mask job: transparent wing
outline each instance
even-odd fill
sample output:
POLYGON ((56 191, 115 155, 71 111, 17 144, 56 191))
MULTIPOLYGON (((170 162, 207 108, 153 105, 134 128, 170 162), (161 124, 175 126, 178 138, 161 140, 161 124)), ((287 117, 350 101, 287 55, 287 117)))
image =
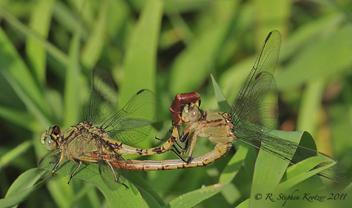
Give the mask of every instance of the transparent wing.
POLYGON ((90 121, 93 124, 97 126, 101 124, 105 121, 112 115, 117 113, 118 96, 117 95, 116 87, 109 73, 103 69, 97 68, 92 69, 91 82, 91 92, 90 97, 86 105, 85 116, 86 121, 90 121))
POLYGON ((131 145, 138 143, 147 137, 151 130, 151 124, 155 121, 156 105, 156 99, 154 94, 148 90, 142 90, 136 93, 123 108, 119 112, 117 106, 118 102, 117 97, 116 87, 108 72, 102 69, 97 68, 92 70, 91 90, 91 94, 88 102, 86 106, 86 120, 91 122, 94 126, 100 126, 108 133, 110 137, 120 141, 126 144, 131 145))
MULTIPOLYGON (((254 128, 256 127, 246 128, 249 126, 241 126, 237 131, 237 138, 242 141, 257 148, 265 151, 291 163, 295 164, 308 158, 316 156, 322 156, 331 159, 331 162, 336 164, 329 168, 319 173, 319 175, 339 183, 350 183, 350 180, 342 173, 346 172, 346 168, 337 161, 329 156, 311 149, 297 145, 296 143, 263 133, 261 131, 260 127, 254 128)), ((328 161, 328 164, 320 164, 317 168, 325 166, 330 164, 328 161)))
POLYGON ((277 102, 277 93, 275 83, 273 76, 274 70, 278 61, 281 39, 281 34, 277 31, 272 31, 267 37, 261 52, 238 94, 234 101, 230 111, 231 121, 236 127, 242 125, 246 121, 262 127, 268 127, 266 131, 268 131, 276 125, 278 115, 277 102))
POLYGON ((102 126, 109 135, 110 137, 120 141, 126 144, 131 145, 138 143, 146 138, 150 132, 152 127, 151 124, 155 121, 156 107, 156 102, 155 95, 151 91, 147 90, 141 90, 134 95, 128 102, 119 112, 108 119, 102 126))
MULTIPOLYGON (((273 74, 278 60, 281 41, 281 34, 277 31, 272 31, 267 37, 261 52, 244 84, 240 90, 230 110, 231 121, 234 125, 233 132, 238 139, 259 149, 263 150, 291 163, 297 163, 313 156, 323 156, 328 158, 337 164, 319 173, 322 176, 341 183, 349 183, 349 181, 342 173, 347 171, 342 165, 332 158, 324 154, 311 149, 300 146, 293 142, 276 137, 268 134, 276 124, 278 115, 277 110, 277 93, 273 74)), ((328 164, 320 164, 319 167, 324 166, 328 164)))

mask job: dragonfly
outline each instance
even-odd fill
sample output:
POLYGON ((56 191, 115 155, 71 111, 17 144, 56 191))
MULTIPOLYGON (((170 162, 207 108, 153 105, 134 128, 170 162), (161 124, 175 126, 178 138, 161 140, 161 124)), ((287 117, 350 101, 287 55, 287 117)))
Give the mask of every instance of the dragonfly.
POLYGON ((160 147, 145 149, 136 148, 132 146, 146 139, 151 130, 155 117, 156 108, 155 95, 150 91, 145 89, 137 92, 127 103, 121 110, 117 110, 117 92, 116 87, 108 72, 99 68, 92 69, 91 84, 91 93, 85 109, 85 121, 79 123, 62 132, 59 126, 55 125, 51 127, 41 135, 41 143, 50 152, 40 159, 38 163, 39 168, 47 167, 50 164, 54 163, 51 173, 54 174, 66 159, 78 163, 77 168, 72 172, 68 184, 81 166, 82 162, 99 164, 99 171, 104 179, 109 184, 109 178, 123 185, 119 180, 120 173, 115 171, 113 167, 109 161, 124 162, 122 155, 150 155, 162 153, 164 149, 169 149, 175 142, 171 139, 160 147))
MULTIPOLYGON (((350 183, 350 180, 341 173, 347 172, 344 166, 334 159, 323 153, 298 145, 291 141, 280 138, 270 134, 276 125, 278 116, 278 97, 273 74, 278 61, 281 42, 281 34, 277 31, 271 31, 267 37, 258 58, 236 97, 229 111, 225 112, 199 109, 200 103, 200 95, 196 92, 178 94, 175 98, 171 108, 176 111, 172 111, 174 130, 178 132, 173 134, 173 141, 185 143, 181 150, 174 151, 178 157, 182 159, 184 163, 193 164, 201 164, 201 159, 206 165, 222 157, 226 154, 225 147, 237 140, 244 142, 258 149, 263 150, 293 164, 297 163, 310 157, 321 156, 331 159, 333 166, 319 173, 319 175, 339 183, 350 183), (217 145, 210 155, 195 159, 192 158, 198 136, 208 139, 217 145), (188 124, 181 134, 180 128, 183 123, 188 124), (186 159, 181 158, 188 152, 186 159), (222 147, 223 151, 219 148, 222 147)), ((157 166, 162 169, 161 162, 157 166)), ((329 164, 321 164, 320 167, 329 164)))
POLYGON ((138 171, 149 171, 168 170, 183 169, 187 168, 202 167, 207 165, 225 156, 231 148, 233 143, 228 142, 226 143, 221 143, 217 144, 213 150, 199 157, 192 158, 192 160, 188 162, 185 162, 179 159, 159 160, 135 160, 129 159, 125 160, 120 157, 110 157, 110 155, 102 153, 101 155, 94 153, 89 156, 96 159, 103 160, 109 162, 114 169, 118 169, 138 171))

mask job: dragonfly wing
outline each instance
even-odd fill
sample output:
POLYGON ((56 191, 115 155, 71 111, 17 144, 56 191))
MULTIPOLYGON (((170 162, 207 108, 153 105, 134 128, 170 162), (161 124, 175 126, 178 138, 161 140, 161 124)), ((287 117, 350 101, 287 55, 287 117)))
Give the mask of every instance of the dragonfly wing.
POLYGON ((272 31, 268 36, 265 41, 263 48, 252 69, 241 88, 234 101, 230 111, 231 121, 235 126, 241 125, 241 123, 245 121, 256 124, 259 126, 273 128, 276 124, 278 115, 277 92, 273 74, 278 61, 281 39, 281 34, 277 31, 272 31))
POLYGON ((104 123, 103 127, 109 136, 126 144, 131 145, 138 143, 146 138, 150 132, 152 127, 151 124, 155 121, 156 107, 156 101, 154 93, 148 90, 141 90, 135 94, 121 110, 104 123))
POLYGON ((345 167, 337 161, 329 156, 323 153, 298 145, 291 141, 279 138, 275 136, 260 132, 260 127, 255 128, 252 124, 244 124, 238 130, 238 139, 250 145, 274 155, 293 164, 298 163, 308 158, 316 156, 322 156, 330 159, 332 161, 323 164, 319 164, 316 168, 319 168, 330 164, 335 163, 332 167, 328 168, 318 174, 331 180, 341 183, 350 183, 350 180, 343 175, 346 171, 345 167))
POLYGON ((110 75, 106 70, 99 68, 95 68, 92 70, 91 81, 91 92, 90 97, 87 103, 85 112, 86 120, 91 122, 93 124, 97 125, 101 124, 113 115, 117 113, 117 106, 118 102, 117 89, 110 75))

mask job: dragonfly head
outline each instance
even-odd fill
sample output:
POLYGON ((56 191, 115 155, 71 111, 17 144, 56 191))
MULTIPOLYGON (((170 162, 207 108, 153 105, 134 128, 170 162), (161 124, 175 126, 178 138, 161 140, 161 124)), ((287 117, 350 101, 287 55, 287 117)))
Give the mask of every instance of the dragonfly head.
POLYGON ((202 114, 201 110, 199 108, 199 104, 198 102, 196 103, 191 103, 184 106, 182 113, 182 120, 184 123, 195 122, 199 121, 200 117, 201 119, 202 114))
POLYGON ((48 150, 51 151, 57 149, 58 146, 57 141, 58 138, 60 134, 60 128, 57 126, 53 126, 51 127, 41 135, 41 142, 44 147, 48 150))

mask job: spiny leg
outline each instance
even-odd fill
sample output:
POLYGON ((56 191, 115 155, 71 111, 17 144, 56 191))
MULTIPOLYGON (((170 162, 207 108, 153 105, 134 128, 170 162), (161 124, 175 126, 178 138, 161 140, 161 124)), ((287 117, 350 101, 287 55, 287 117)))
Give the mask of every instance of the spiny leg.
POLYGON ((114 169, 111 164, 111 163, 106 161, 106 162, 109 166, 109 167, 112 172, 115 182, 116 182, 122 185, 127 189, 129 189, 129 187, 125 184, 124 183, 119 181, 116 176, 114 169))
POLYGON ((195 132, 193 130, 190 135, 189 133, 187 136, 188 138, 187 137, 187 142, 185 146, 185 148, 181 154, 182 155, 184 155, 187 151, 188 150, 189 150, 186 161, 188 164, 191 161, 195 147, 197 140, 197 134, 193 133, 195 132))
POLYGON ((176 144, 179 148, 183 149, 183 147, 179 144, 177 139, 173 136, 170 134, 169 133, 171 131, 168 131, 169 137, 170 135, 170 139, 163 139, 156 137, 154 138, 157 140, 166 142, 170 140, 171 139, 172 143, 173 143, 175 144, 171 146, 174 146, 176 144))
POLYGON ((68 183, 69 184, 71 180, 78 170, 82 164, 82 161, 80 160, 76 160, 74 161, 79 163, 79 165, 78 166, 70 176, 68 183))
POLYGON ((171 151, 172 152, 180 159, 184 162, 187 163, 187 159, 186 161, 181 155, 181 152, 173 146, 174 149, 171 148, 165 151, 166 152, 171 151))
POLYGON ((57 162, 52 170, 52 174, 55 173, 62 162, 64 157, 63 153, 61 153, 60 156, 59 161, 57 162))
POLYGON ((58 161, 59 157, 60 159, 61 154, 57 154, 53 160, 54 161, 49 162, 49 164, 58 163, 55 161, 58 161))
POLYGON ((182 147, 178 144, 182 151, 178 150, 176 146, 175 145, 171 146, 174 148, 172 150, 171 148, 165 151, 171 151, 184 162, 187 163, 188 163, 191 161, 195 146, 197 140, 197 136, 194 132, 194 130, 191 130, 187 129, 184 131, 187 131, 182 137, 180 141, 182 142, 186 142, 185 146, 183 147, 182 147), (187 157, 185 160, 182 156, 186 153, 189 148, 189 152, 187 157))

